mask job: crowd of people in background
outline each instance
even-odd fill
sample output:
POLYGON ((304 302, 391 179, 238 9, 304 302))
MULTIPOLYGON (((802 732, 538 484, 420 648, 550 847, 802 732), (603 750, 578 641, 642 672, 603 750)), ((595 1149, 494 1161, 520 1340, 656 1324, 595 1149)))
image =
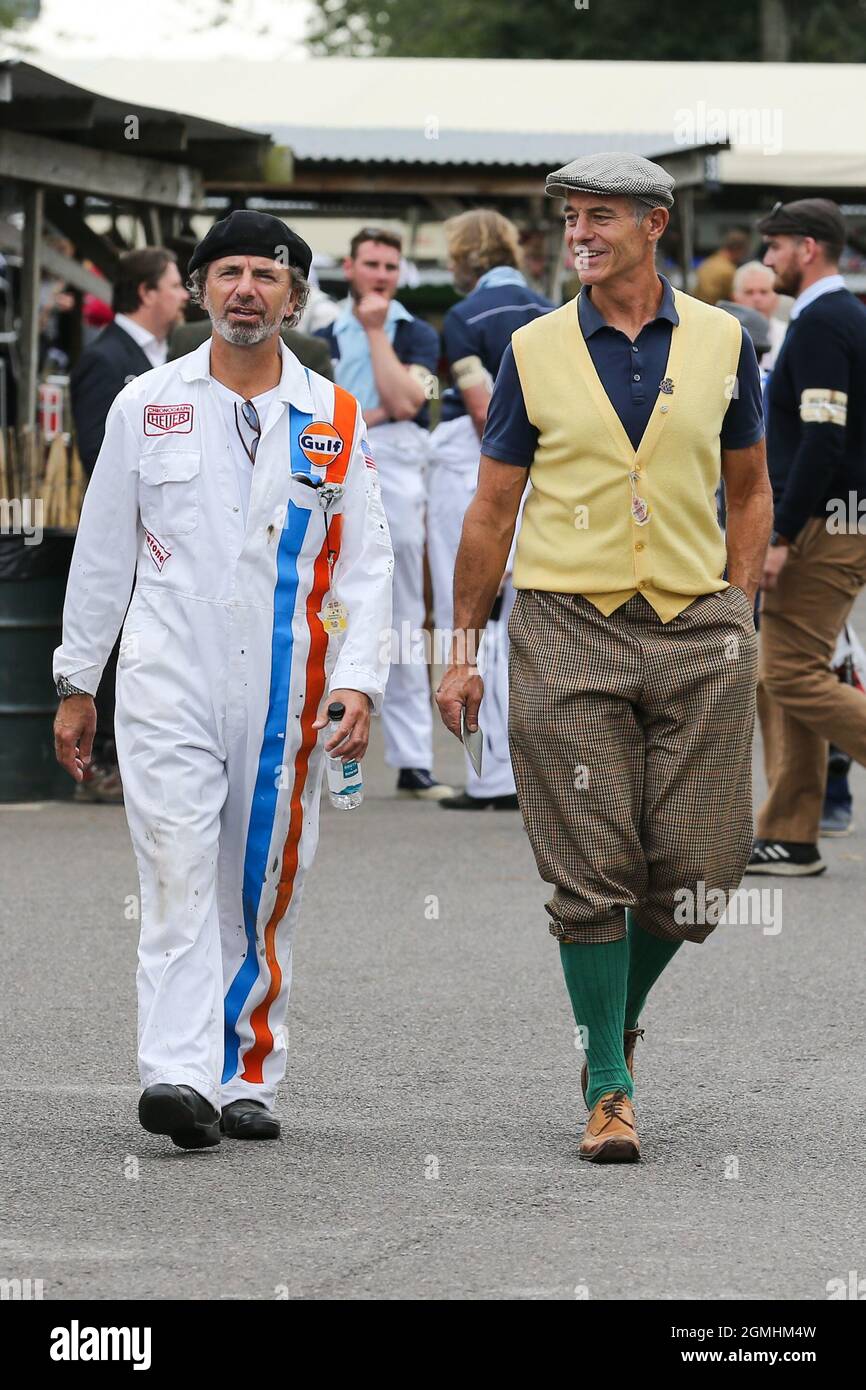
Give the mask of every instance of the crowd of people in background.
MULTIPOLYGON (((398 299, 406 264, 400 235, 384 227, 364 226, 352 237, 342 267, 347 295, 338 303, 314 284, 303 324, 282 330, 283 339, 302 363, 350 390, 361 402, 379 474, 395 555, 392 665, 382 714, 385 762, 396 774, 395 792, 455 810, 518 809, 508 745, 508 620, 514 598, 509 565, 488 626, 480 662, 487 678, 481 721, 486 740, 484 769, 479 778, 467 756, 464 788, 448 786, 435 777, 429 666, 407 652, 432 619, 434 633, 448 633, 452 624, 452 581, 463 516, 475 489, 481 436, 499 363, 515 329, 555 307, 537 288, 539 266, 526 260, 537 247, 495 210, 463 212, 444 224, 448 261, 459 300, 446 314, 439 333, 398 299)), ((797 322, 797 350, 809 360, 827 335, 839 337, 832 311, 842 314, 849 340, 835 358, 851 362, 866 313, 845 290, 837 269, 845 227, 835 205, 814 198, 793 205, 786 236, 799 250, 817 247, 817 260, 780 268, 763 260, 765 245, 774 246, 771 221, 760 235, 745 227, 732 227, 696 270, 693 294, 737 317, 754 345, 760 368, 771 453, 783 405, 773 412, 773 379, 791 324, 797 322), (830 292, 819 315, 798 312, 815 302, 815 285, 830 292)), ((194 350, 211 332, 207 318, 186 319, 189 294, 175 253, 160 246, 122 253, 113 290, 113 312, 92 301, 85 348, 71 374, 71 400, 80 454, 88 474, 96 462, 111 401, 131 378, 194 350)), ((825 681, 788 713, 775 671, 765 671, 761 708, 771 798, 815 796, 783 768, 793 744, 807 743, 812 778, 817 756, 824 766, 819 826, 796 814, 788 830, 765 813, 750 872, 822 873, 817 836, 852 833, 852 799, 847 777, 851 759, 832 737, 840 712, 866 715, 854 701, 866 683, 866 659, 846 611, 845 620, 833 637, 826 675, 850 692, 834 704, 825 681)), ((820 370, 807 390, 822 396, 806 414, 798 396, 787 403, 798 415, 791 428, 812 426, 814 462, 830 476, 844 442, 850 397, 860 394, 863 379, 837 363, 840 385, 826 384, 820 370)), ((88 776, 75 792, 79 800, 117 803, 124 798, 113 745, 115 649, 99 689, 97 735, 88 776)), ((61 319, 73 306, 61 283, 45 283, 44 350, 59 351, 61 319)), ((774 489, 781 503, 800 440, 786 439, 787 462, 775 456, 774 489)), ((788 670, 798 663, 798 628, 789 624, 788 670)), ((853 578, 845 590, 852 602, 863 580, 853 578)), ((799 534, 780 541, 795 556, 799 534)), ((828 539, 830 569, 841 543, 828 539)), ((817 638, 802 634, 804 660, 817 638)), ((816 517, 814 509, 796 517, 802 526, 816 517)), ((849 539, 859 555, 860 535, 849 539)), ((763 624, 759 598, 755 624, 763 624)))

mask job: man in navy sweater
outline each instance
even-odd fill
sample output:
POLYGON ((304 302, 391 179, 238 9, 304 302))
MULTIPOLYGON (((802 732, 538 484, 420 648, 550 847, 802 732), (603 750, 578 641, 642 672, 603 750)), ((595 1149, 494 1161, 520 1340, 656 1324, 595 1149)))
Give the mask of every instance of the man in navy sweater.
POLYGON ((866 309, 845 287, 837 267, 846 236, 839 208, 827 199, 809 198, 777 206, 758 225, 767 243, 765 263, 775 271, 777 290, 797 297, 768 391, 768 463, 774 494, 774 528, 764 568, 758 706, 764 742, 768 795, 758 815, 756 842, 747 872, 805 876, 825 871, 816 845, 826 778, 828 741, 866 765, 866 702, 855 688, 840 683, 830 668, 835 642, 866 579, 866 309))

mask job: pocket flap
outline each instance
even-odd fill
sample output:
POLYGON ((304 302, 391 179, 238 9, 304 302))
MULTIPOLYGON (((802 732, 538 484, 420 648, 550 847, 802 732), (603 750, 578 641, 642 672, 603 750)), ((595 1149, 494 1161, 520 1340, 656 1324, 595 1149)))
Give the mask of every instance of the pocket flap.
POLYGON ((200 473, 200 452, 187 450, 158 450, 140 456, 140 476, 145 483, 156 485, 166 482, 183 482, 190 481, 200 473))

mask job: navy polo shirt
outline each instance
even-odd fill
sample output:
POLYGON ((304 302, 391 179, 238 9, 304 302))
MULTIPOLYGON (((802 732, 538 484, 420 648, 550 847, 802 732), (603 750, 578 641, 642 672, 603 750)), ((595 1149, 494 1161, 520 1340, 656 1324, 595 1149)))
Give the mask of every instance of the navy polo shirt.
MULTIPOLYGON (((494 380, 497 374, 503 354, 510 344, 512 333, 526 323, 554 308, 551 302, 527 286, 517 271, 511 271, 507 281, 477 287, 460 302, 449 310, 444 319, 442 333, 445 354, 450 370, 454 363, 468 357, 476 356, 494 380)), ((440 420, 445 423, 467 413, 460 389, 450 384, 442 394, 440 420)))
MULTIPOLYGON (((624 332, 608 325, 592 302, 590 288, 584 286, 577 301, 580 327, 597 374, 633 446, 637 450, 658 397, 659 384, 665 376, 673 327, 679 323, 672 287, 662 275, 663 297, 655 318, 644 326, 633 343, 624 332)), ((534 459, 539 432, 528 419, 513 350, 510 344, 503 357, 488 411, 480 452, 498 461, 528 468, 534 459)), ((764 435, 760 373, 750 337, 743 331, 737 371, 737 386, 728 405, 720 434, 721 448, 740 449, 757 443, 764 435)))

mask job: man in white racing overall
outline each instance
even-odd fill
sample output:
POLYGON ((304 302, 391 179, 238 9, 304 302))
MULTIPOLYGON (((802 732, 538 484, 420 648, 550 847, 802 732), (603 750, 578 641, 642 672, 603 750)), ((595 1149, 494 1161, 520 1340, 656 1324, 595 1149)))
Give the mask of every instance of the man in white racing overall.
POLYGON ((108 416, 106 435, 84 503, 67 589, 61 645, 53 663, 61 701, 55 725, 57 758, 79 782, 88 763, 94 727, 93 692, 123 622, 117 685, 116 741, 141 885, 141 931, 138 968, 140 1121, 185 1149, 215 1145, 222 1132, 236 1138, 277 1138, 274 1097, 286 1065, 286 1020, 293 953, 304 880, 315 853, 325 748, 346 760, 364 755, 371 712, 379 713, 387 677, 381 638, 390 629, 393 552, 361 411, 354 397, 302 366, 278 337, 281 322, 297 323, 306 298, 311 249, 279 219, 243 209, 214 225, 190 258, 191 287, 212 318, 214 335, 193 353, 140 376, 119 394, 108 416), (345 716, 325 742, 326 706, 338 699, 345 716))

